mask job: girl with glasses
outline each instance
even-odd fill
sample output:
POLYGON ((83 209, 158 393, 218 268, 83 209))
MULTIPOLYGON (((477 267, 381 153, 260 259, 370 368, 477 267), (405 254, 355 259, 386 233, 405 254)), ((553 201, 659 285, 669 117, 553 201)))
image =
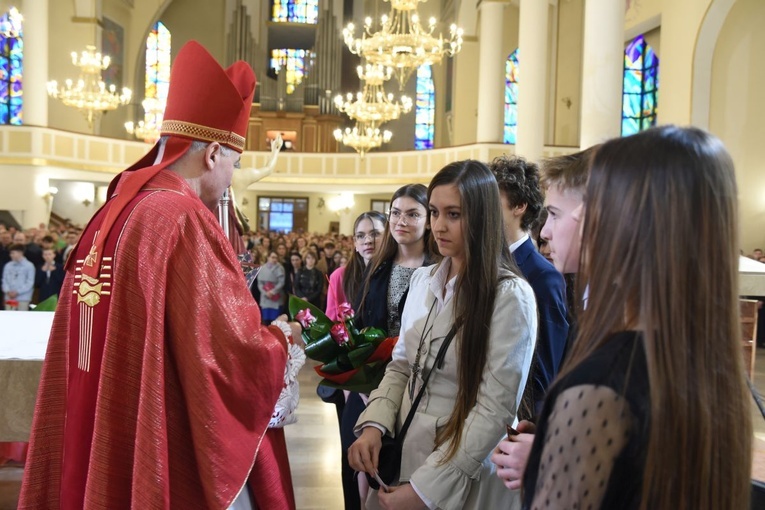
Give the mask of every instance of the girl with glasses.
MULTIPOLYGON (((427 188, 421 184, 409 184, 398 189, 391 198, 391 208, 388 222, 381 237, 375 243, 380 249, 365 269, 363 282, 355 292, 351 288, 347 294, 356 313, 356 327, 377 327, 386 332, 388 336, 398 336, 401 316, 409 285, 410 276, 418 268, 431 263, 434 251, 427 221, 427 188)), ((341 420, 341 436, 343 451, 343 475, 344 487, 358 487, 353 480, 353 471, 347 462, 347 450, 356 438, 352 430, 365 407, 367 396, 352 392, 347 398, 341 420)), ((346 510, 361 509, 361 499, 366 499, 367 488, 365 477, 359 477, 360 488, 345 491, 346 510)))
POLYGON ((381 245, 381 237, 384 233, 386 218, 382 213, 375 211, 369 211, 362 214, 356 218, 354 225, 354 232, 355 250, 345 266, 337 269, 330 275, 327 299, 326 315, 333 321, 339 320, 338 311, 338 305, 348 301, 347 296, 355 296, 358 292, 363 281, 364 269, 378 251, 381 245))
POLYGON ((427 222, 427 188, 421 184, 409 184, 398 189, 391 198, 391 207, 380 250, 369 266, 361 293, 356 298, 354 304, 358 313, 357 323, 360 327, 369 326, 381 328, 387 332, 388 336, 398 336, 401 314, 409 284, 409 280, 415 269, 431 263, 435 249, 431 239, 430 228, 427 222))

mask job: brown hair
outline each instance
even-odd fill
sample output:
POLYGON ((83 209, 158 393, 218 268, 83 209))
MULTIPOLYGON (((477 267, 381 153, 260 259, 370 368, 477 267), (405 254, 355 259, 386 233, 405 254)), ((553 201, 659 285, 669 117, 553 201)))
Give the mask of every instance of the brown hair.
POLYGON ((449 442, 442 464, 448 462, 457 452, 465 422, 471 410, 475 407, 489 348, 489 341, 497 287, 500 280, 521 273, 512 258, 505 240, 499 189, 492 173, 484 163, 472 159, 448 164, 434 176, 428 188, 428 201, 436 187, 453 184, 458 188, 461 199, 461 219, 465 260, 457 276, 454 294, 454 326, 457 332, 458 389, 453 410, 444 426, 438 429, 435 442, 437 447, 449 442))
MULTIPOLYGON (((381 247, 378 252, 367 267, 366 275, 364 279, 363 291, 357 312, 361 312, 364 308, 372 277, 379 267, 388 261, 392 261, 395 257, 398 251, 398 243, 393 237, 390 231, 390 221, 386 222, 381 247)), ((395 200, 402 197, 410 197, 424 207, 427 216, 428 207, 427 188, 421 184, 408 184, 398 189, 392 196, 390 201, 392 205, 395 200)), ((429 228, 426 228, 423 236, 424 252, 424 258, 426 262, 433 260, 433 255, 436 251, 435 243, 432 236, 429 228)), ((351 296, 346 294, 347 298, 353 300, 357 296, 351 296)))
POLYGON ((563 374, 568 373, 605 343, 612 333, 630 329, 642 329, 650 391, 650 419, 641 508, 749 509, 752 427, 741 353, 738 293, 738 256, 739 250, 736 184, 732 160, 719 140, 698 129, 666 126, 604 143, 594 156, 586 192, 579 292, 589 285, 587 308, 581 312, 578 334, 563 374))
POLYGON ((594 153, 598 149, 599 145, 597 145, 576 153, 550 158, 543 161, 541 165, 541 184, 543 189, 547 189, 552 186, 558 187, 561 191, 568 190, 574 190, 584 192, 587 183, 590 163, 594 153))
MULTIPOLYGON (((354 250, 346 264, 343 276, 343 289, 347 302, 352 303, 361 287, 363 279, 365 264, 362 256, 354 250)), ((387 218, 383 213, 376 211, 369 211, 363 213, 356 218, 353 229, 354 237, 360 222, 365 219, 369 220, 373 223, 378 220, 385 228, 387 218)))
POLYGON ((510 208, 525 205, 526 209, 521 219, 521 229, 525 231, 530 230, 540 216, 543 209, 544 200, 539 183, 539 169, 537 165, 521 157, 504 155, 494 159, 489 166, 497 181, 501 193, 505 195, 510 208))

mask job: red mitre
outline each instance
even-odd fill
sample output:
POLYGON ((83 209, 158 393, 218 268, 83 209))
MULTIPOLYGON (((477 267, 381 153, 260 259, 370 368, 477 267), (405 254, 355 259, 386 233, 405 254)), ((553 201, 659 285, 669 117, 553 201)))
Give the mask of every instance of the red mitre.
POLYGON ((196 41, 190 41, 181 48, 172 65, 167 102, 160 134, 167 137, 161 161, 155 164, 160 149, 158 143, 143 158, 121 173, 111 182, 108 192, 110 206, 83 269, 84 273, 97 278, 104 245, 109 232, 117 218, 125 207, 151 178, 180 159, 189 149, 193 141, 217 142, 241 153, 244 149, 256 79, 252 68, 245 61, 239 61, 224 70, 206 49, 196 41))
POLYGON ((245 139, 248 127, 252 100, 256 82, 255 76, 250 66, 241 60, 224 70, 198 42, 192 40, 181 49, 172 67, 167 102, 161 128, 161 135, 173 135, 211 142, 216 141, 241 153, 245 147, 245 139))

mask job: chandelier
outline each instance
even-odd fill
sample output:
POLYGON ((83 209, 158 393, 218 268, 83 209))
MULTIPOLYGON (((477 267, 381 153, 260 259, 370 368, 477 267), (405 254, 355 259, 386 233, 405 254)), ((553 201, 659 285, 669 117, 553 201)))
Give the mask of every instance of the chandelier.
POLYGON ((352 93, 348 93, 346 101, 341 95, 335 97, 335 105, 340 111, 346 113, 350 118, 374 128, 379 126, 383 123, 400 118, 401 113, 408 113, 412 107, 412 100, 406 96, 401 96, 400 102, 394 102, 393 93, 386 94, 383 87, 384 82, 390 79, 392 75, 392 68, 383 66, 379 64, 367 64, 365 68, 357 66, 358 77, 364 82, 363 91, 356 94, 356 98, 354 102, 352 93))
POLYGON ((142 102, 144 113, 144 120, 140 121, 136 124, 129 122, 125 122, 125 128, 128 133, 134 135, 137 139, 141 139, 149 143, 155 143, 160 137, 160 128, 162 123, 165 106, 166 104, 164 100, 149 97, 142 102))
POLYGON ((379 147, 384 143, 387 143, 391 140, 392 134, 389 130, 381 131, 378 127, 374 127, 363 123, 357 122, 353 128, 346 128, 344 131, 338 128, 333 133, 336 140, 355 149, 363 159, 366 152, 379 147))
POLYGON ((59 87, 56 80, 48 81, 47 88, 49 96, 59 99, 67 106, 79 109, 86 117, 89 128, 92 128, 94 120, 98 119, 102 113, 113 110, 120 106, 128 103, 133 95, 129 88, 123 88, 121 94, 117 93, 115 85, 109 85, 108 88, 101 78, 101 71, 107 69, 110 63, 110 57, 96 52, 95 46, 90 45, 79 55, 75 52, 71 52, 73 65, 80 68, 79 80, 75 83, 70 79, 66 79, 64 87, 59 87))
POLYGON ((460 51, 463 40, 463 30, 454 24, 450 26, 449 40, 444 40, 440 33, 437 39, 432 35, 436 24, 436 18, 430 18, 427 29, 421 26, 416 4, 427 0, 386 0, 391 2, 391 13, 381 17, 381 29, 377 32, 372 32, 372 18, 366 17, 364 28, 365 32, 360 40, 354 37, 355 28, 352 22, 343 31, 344 41, 352 53, 366 58, 368 62, 394 68, 401 90, 410 76, 419 66, 440 63, 444 55, 453 56, 460 51))

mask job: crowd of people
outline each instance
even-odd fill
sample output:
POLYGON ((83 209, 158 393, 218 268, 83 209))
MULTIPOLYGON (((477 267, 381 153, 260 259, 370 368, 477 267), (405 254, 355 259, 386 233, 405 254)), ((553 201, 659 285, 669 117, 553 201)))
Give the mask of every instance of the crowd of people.
POLYGON ((320 306, 335 320, 350 302, 358 328, 375 327, 398 339, 381 383, 370 394, 319 388, 320 397, 336 407, 342 447, 342 483, 345 509, 628 508, 748 509, 753 437, 740 343, 737 277, 739 249, 736 187, 733 162, 718 139, 696 128, 661 127, 537 164, 518 157, 451 162, 437 171, 428 186, 410 183, 394 192, 388 214, 370 211, 356 218, 352 236, 257 233, 243 237, 259 273, 248 289, 234 247, 212 213, 239 163, 255 81, 250 67, 240 61, 224 71, 200 45, 191 42, 180 50, 173 68, 162 139, 146 157, 115 179, 106 206, 90 221, 71 255, 45 361, 19 508, 295 508, 284 436, 274 410, 293 386, 301 327, 282 314, 289 292, 320 306), (390 440, 397 441, 400 453, 390 470, 390 440), (552 264, 537 250, 545 243, 552 264), (202 72, 215 87, 195 79, 202 72))
POLYGON ((64 262, 79 239, 80 229, 69 224, 63 224, 57 228, 49 227, 43 224, 36 228, 21 230, 0 223, 0 276, 3 296, 0 302, 0 309, 19 310, 28 310, 30 306, 43 301, 54 295, 58 296, 64 279, 64 262))

